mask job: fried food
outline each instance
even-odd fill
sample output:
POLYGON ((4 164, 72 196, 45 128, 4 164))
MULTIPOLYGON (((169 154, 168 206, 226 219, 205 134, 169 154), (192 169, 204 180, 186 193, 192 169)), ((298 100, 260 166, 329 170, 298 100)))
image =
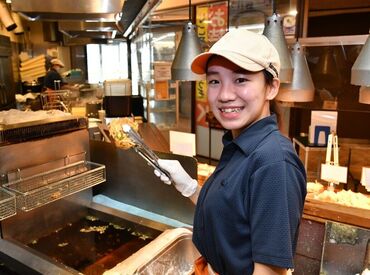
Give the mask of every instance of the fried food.
POLYGON ((316 182, 307 182, 307 191, 308 193, 312 193, 317 194, 322 192, 323 190, 324 192, 324 186, 322 184, 315 181, 316 182))
POLYGON ((123 149, 128 149, 134 146, 135 145, 127 135, 123 132, 122 127, 123 124, 128 124, 133 130, 138 131, 138 123, 133 120, 135 119, 131 118, 118 118, 120 119, 116 119, 112 120, 109 126, 109 132, 110 134, 113 138, 117 146, 123 149))
POLYGON ((365 209, 370 210, 370 197, 358 192, 353 192, 350 190, 342 190, 338 192, 330 191, 331 190, 326 190, 314 196, 314 198, 323 201, 342 204, 343 205, 365 209))

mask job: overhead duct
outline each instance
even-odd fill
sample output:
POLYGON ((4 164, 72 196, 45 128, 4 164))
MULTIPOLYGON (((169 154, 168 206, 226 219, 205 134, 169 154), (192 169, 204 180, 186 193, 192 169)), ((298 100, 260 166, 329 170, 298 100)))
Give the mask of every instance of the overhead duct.
POLYGON ((139 25, 144 21, 149 14, 161 1, 159 0, 137 0, 133 1, 125 1, 124 5, 120 14, 120 19, 117 23, 119 30, 123 33, 124 37, 127 37, 134 32, 139 25))
POLYGON ((65 35, 63 38, 63 45, 68 46, 78 46, 90 44, 105 44, 109 43, 110 39, 103 39, 91 37, 69 37, 65 35))
POLYGON ((87 37, 103 39, 114 39, 117 31, 116 23, 112 22, 95 22, 73 21, 59 21, 58 26, 59 31, 71 38, 80 37, 87 37))

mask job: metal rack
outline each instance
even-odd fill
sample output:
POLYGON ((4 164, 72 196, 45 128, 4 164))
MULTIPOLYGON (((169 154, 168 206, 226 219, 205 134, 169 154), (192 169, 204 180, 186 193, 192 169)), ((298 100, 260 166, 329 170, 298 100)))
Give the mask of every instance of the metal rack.
POLYGON ((54 91, 48 91, 41 93, 40 98, 41 96, 41 101, 43 109, 44 110, 50 110, 55 109, 67 112, 70 112, 71 104, 72 92, 69 90, 56 90, 54 91))
POLYGON ((16 202, 15 195, 2 188, 0 188, 0 221, 10 217, 16 214, 16 202))
POLYGON ((24 169, 25 171, 19 169, 13 173, 13 178, 7 183, 3 185, 4 188, 15 194, 17 208, 24 211, 28 211, 54 201, 83 190, 103 182, 106 180, 105 169, 104 165, 84 160, 68 164, 62 165, 59 167, 49 170, 46 166, 40 165, 40 167, 32 167, 24 169), (26 170, 41 171, 34 174, 26 175, 30 173, 26 170), (22 176, 24 173, 25 177, 22 176))

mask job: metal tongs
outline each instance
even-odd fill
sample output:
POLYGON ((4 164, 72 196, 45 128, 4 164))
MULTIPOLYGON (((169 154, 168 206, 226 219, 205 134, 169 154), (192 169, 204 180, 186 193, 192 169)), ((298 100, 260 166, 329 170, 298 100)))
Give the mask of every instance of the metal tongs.
POLYGON ((140 135, 127 124, 123 124, 122 127, 123 132, 125 133, 134 144, 134 150, 151 165, 154 169, 158 170, 169 178, 170 181, 172 181, 170 174, 159 166, 158 161, 159 157, 146 145, 140 135))

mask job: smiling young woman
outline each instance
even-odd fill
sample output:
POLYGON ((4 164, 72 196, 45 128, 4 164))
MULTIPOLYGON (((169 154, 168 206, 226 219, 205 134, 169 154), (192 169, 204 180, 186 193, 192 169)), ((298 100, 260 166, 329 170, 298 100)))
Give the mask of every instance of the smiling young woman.
MULTIPOLYGON (((227 33, 206 52, 199 55, 192 62, 192 71, 199 74, 206 74, 208 86, 208 99, 211 110, 221 125, 228 130, 223 137, 224 146, 220 160, 214 172, 200 189, 195 180, 190 177, 176 160, 159 160, 159 165, 171 175, 175 188, 196 203, 193 233, 193 241, 202 256, 196 263, 196 274, 209 274, 214 271, 219 274, 287 274, 294 266, 293 261, 297 240, 299 226, 306 194, 306 179, 305 170, 292 145, 291 141, 281 134, 278 128, 276 115, 271 113, 270 104, 278 92, 280 82, 278 77, 280 61, 276 50, 266 37, 246 30, 238 29, 227 33)), ((165 175, 157 173, 163 181, 169 183, 168 179, 165 175)))

